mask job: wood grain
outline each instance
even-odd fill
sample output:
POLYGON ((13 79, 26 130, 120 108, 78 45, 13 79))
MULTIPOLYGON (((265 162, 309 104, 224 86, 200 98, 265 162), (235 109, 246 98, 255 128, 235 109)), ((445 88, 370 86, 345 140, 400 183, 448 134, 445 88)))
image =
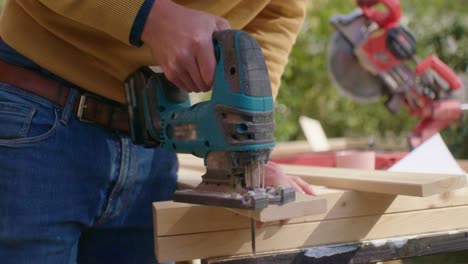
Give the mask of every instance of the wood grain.
POLYGON ((298 176, 310 184, 319 185, 335 188, 378 193, 424 197, 441 193, 457 189, 465 186, 467 181, 465 174, 444 174, 394 172, 371 170, 363 170, 336 168, 331 168, 291 165, 281 165, 287 175, 291 175, 298 176))
MULTIPOLYGON (((466 175, 417 174, 399 173, 355 171, 331 168, 319 168, 300 166, 283 166, 287 173, 301 177, 310 183, 344 189, 351 189, 360 191, 347 191, 316 187, 316 193, 327 202, 327 210, 323 213, 295 218, 282 226, 279 221, 269 222, 257 231, 257 252, 271 252, 312 246, 359 241, 458 229, 468 228, 468 223, 465 219, 468 215, 468 187, 454 190, 466 185, 466 175), (403 194, 421 196, 424 198, 399 195, 403 194)), ((164 202, 153 204, 155 235, 156 240, 155 251, 160 261, 172 261, 219 256, 242 255, 251 253, 250 230, 250 220, 243 215, 223 208, 164 202)), ((202 160, 190 155, 183 155, 181 161, 181 181, 185 181, 185 175, 190 175, 188 183, 185 187, 196 186, 200 181, 205 169, 202 160)))
MULTIPOLYGON (((264 252, 322 245, 392 237, 433 232, 438 231, 462 229, 468 227, 468 206, 453 207, 411 212, 337 219, 317 222, 297 223, 267 226, 257 230, 256 241, 257 252, 264 252)), ((175 261, 218 256, 226 256, 251 253, 250 228, 214 232, 186 234, 169 236, 157 236, 155 250, 159 261, 175 261)))
MULTIPOLYGON (((415 173, 393 172, 372 170, 361 170, 337 168, 332 168, 292 165, 281 165, 286 174, 300 177, 310 184, 319 185, 335 188, 378 193, 424 197, 442 193, 460 188, 465 186, 467 182, 466 175, 422 173, 415 173)), ((190 185, 196 186, 201 180, 201 176, 205 170, 201 159, 187 155, 183 155, 180 161, 181 167, 184 171, 180 175, 179 182, 190 185), (199 173, 200 177, 193 177, 199 173)))
MULTIPOLYGON (((468 186, 461 189, 437 195, 422 198, 407 196, 400 196, 372 193, 336 190, 324 188, 316 188, 319 197, 326 199, 327 209, 325 213, 290 219, 288 223, 302 223, 372 215, 377 215, 425 210, 448 207, 468 205, 468 186)), ((157 236, 166 236, 191 233, 211 232, 236 229, 249 228, 250 224, 249 220, 235 212, 224 209, 226 208, 194 205, 170 202, 158 202, 153 204, 154 224, 157 236)), ((280 225, 278 221, 266 223, 268 225, 280 225)))

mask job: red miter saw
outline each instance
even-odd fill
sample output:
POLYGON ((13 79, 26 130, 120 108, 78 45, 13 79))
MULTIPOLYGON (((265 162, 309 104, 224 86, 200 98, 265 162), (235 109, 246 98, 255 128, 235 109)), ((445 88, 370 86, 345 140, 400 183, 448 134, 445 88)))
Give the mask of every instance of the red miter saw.
POLYGON ((462 87, 462 82, 450 68, 435 56, 431 56, 421 61, 416 58, 416 41, 412 34, 399 24, 402 13, 399 0, 357 0, 358 9, 347 15, 332 16, 331 23, 337 30, 332 37, 328 57, 329 68, 333 78, 344 94, 359 102, 369 102, 377 100, 380 96, 387 96, 386 107, 392 112, 398 112, 403 104, 408 107, 410 115, 419 117, 420 121, 410 134, 409 141, 411 147, 417 146, 444 128, 461 114, 461 103, 453 97, 453 92, 462 87))

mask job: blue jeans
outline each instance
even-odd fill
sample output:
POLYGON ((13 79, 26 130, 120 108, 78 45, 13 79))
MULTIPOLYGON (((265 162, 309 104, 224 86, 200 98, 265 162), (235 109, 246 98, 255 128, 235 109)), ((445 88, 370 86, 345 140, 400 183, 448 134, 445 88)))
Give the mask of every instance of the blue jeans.
POLYGON ((66 106, 62 108, 47 100, 8 84, 0 83, 0 263, 105 263, 155 263, 152 224, 152 202, 171 199, 176 186, 178 162, 175 155, 161 148, 149 149, 133 145, 129 137, 95 125, 80 122, 71 111, 73 98, 77 93, 73 91, 66 106))

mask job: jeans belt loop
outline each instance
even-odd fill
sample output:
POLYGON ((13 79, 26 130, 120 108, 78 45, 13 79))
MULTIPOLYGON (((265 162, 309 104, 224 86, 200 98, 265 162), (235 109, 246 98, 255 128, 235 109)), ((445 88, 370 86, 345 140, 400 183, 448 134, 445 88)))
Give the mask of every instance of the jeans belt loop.
POLYGON ((73 111, 73 108, 76 96, 78 95, 78 91, 75 89, 71 89, 70 87, 70 91, 69 94, 67 98, 66 104, 64 105, 63 110, 60 121, 61 121, 62 124, 67 125, 71 115, 72 115, 73 111))

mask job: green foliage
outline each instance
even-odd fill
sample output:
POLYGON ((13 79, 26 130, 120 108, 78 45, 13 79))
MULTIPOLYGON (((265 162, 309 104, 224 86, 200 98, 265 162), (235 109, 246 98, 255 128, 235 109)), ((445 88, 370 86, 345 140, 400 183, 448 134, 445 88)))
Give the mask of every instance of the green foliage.
MULTIPOLYGON (((328 137, 356 135, 364 136, 378 133, 382 134, 390 131, 396 134, 406 134, 414 125, 417 120, 409 117, 405 111, 395 115, 388 112, 384 106, 383 101, 369 104, 358 104, 340 95, 328 75, 326 55, 329 38, 334 30, 328 21, 333 15, 350 13, 356 7, 354 1, 332 0, 315 0, 309 2, 308 14, 304 26, 290 57, 289 63, 284 74, 279 95, 277 99, 276 120, 278 127, 276 135, 278 141, 295 140, 303 137, 297 122, 299 115, 305 115, 320 120, 328 137)), ((404 16, 402 23, 414 33, 418 41, 418 56, 422 58, 432 54, 436 54, 457 71, 466 71, 468 60, 468 23, 466 15, 468 11, 465 0, 454 0, 450 1, 438 0, 410 1, 402 1, 404 16), (447 48, 447 42, 454 44, 447 48)))

